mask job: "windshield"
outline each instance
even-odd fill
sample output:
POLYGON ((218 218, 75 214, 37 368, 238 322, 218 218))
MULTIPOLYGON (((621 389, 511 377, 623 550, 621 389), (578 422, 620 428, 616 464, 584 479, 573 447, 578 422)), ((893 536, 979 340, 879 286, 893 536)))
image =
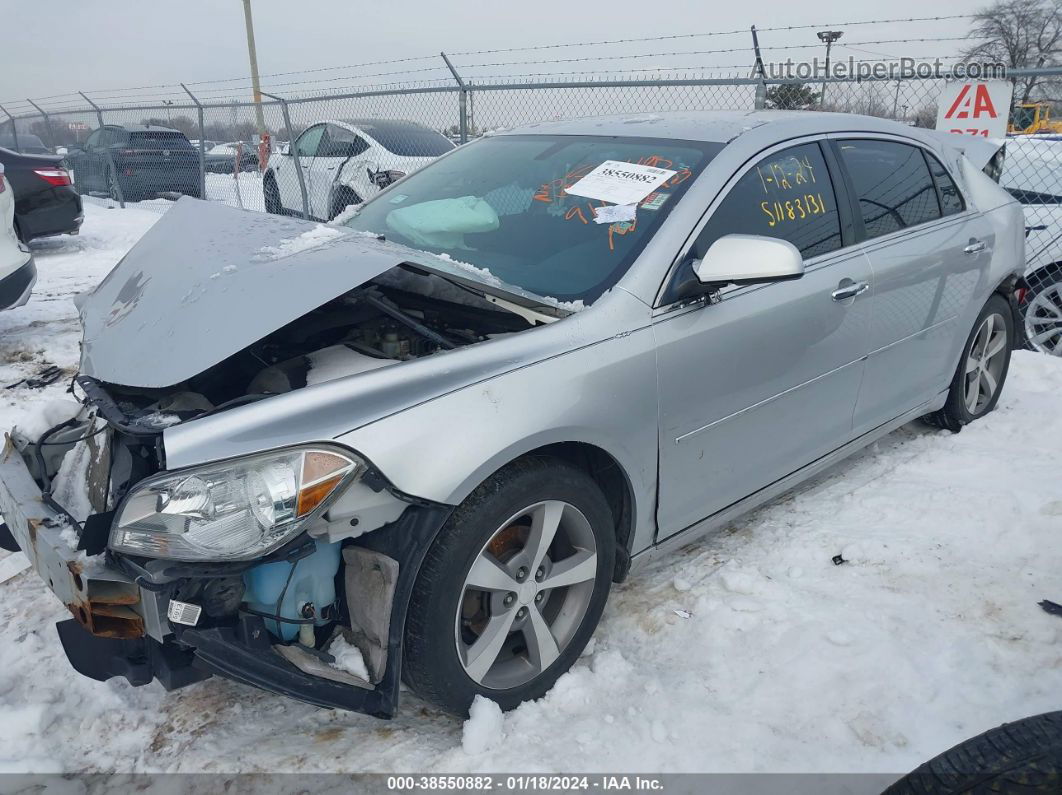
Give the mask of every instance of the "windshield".
POLYGON ((485 269, 504 282, 556 300, 590 303, 617 282, 706 163, 722 148, 722 144, 665 139, 582 136, 509 135, 483 138, 418 171, 365 207, 346 224, 353 229, 381 234, 387 239, 485 269), (568 189, 604 198, 599 190, 576 184, 608 160, 668 171, 665 181, 635 199, 634 219, 597 223, 596 212, 612 202, 568 193, 568 189))
POLYGON ((1023 130, 1029 127, 1034 123, 1035 117, 1035 107, 1020 106, 1014 110, 1014 127, 1019 130, 1023 130))

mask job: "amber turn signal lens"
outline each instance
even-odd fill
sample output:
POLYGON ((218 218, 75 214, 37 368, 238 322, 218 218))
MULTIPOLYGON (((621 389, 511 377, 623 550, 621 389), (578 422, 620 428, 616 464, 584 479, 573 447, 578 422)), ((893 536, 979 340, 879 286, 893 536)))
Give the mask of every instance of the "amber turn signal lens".
POLYGON ((296 516, 300 518, 310 513, 324 501, 343 478, 342 474, 303 488, 299 492, 297 501, 296 516))

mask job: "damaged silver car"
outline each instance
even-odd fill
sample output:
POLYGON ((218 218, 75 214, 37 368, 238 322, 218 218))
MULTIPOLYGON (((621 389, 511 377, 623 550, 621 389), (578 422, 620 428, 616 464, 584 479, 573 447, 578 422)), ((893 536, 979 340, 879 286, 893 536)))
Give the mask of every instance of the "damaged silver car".
POLYGON ((995 408, 1016 340, 1014 287, 1024 262, 1021 206, 945 142, 912 128, 873 118, 812 113, 732 112, 556 122, 491 136, 452 151, 328 227, 181 198, 79 306, 84 332, 76 405, 42 435, 10 431, 0 466, 4 546, 21 549, 73 617, 57 626, 73 668, 90 677, 178 687, 216 675, 323 706, 393 716, 403 681, 427 701, 460 715, 479 693, 508 708, 543 695, 580 654, 602 615, 611 584, 659 552, 690 543, 918 416, 955 431, 995 408))

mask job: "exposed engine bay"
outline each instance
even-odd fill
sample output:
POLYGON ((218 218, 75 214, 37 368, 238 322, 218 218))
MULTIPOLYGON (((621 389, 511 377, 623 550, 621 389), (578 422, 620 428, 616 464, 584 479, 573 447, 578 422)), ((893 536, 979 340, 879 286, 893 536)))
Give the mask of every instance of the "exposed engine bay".
POLYGON ((108 384, 103 386, 123 415, 145 430, 162 430, 166 426, 234 406, 362 372, 441 353, 533 327, 531 322, 515 313, 499 309, 475 293, 433 276, 396 268, 298 318, 191 379, 167 389, 134 388, 108 384))

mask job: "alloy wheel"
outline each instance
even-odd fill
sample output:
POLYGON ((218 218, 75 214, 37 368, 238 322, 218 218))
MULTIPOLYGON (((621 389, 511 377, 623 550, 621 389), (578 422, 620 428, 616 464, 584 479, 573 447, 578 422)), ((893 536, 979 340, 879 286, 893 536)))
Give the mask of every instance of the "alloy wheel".
POLYGON ((1031 346, 1038 351, 1062 357, 1062 282, 1056 282, 1038 292, 1025 308, 1025 332, 1031 346))
POLYGON ((548 500, 531 505, 512 516, 492 534, 465 575, 456 618, 456 642, 460 662, 469 677, 485 688, 502 690, 522 686, 542 673, 557 659, 579 629, 593 596, 598 564, 597 545, 589 520, 574 506, 559 500, 548 500))
POLYGON ((992 400, 999 386, 999 381, 1007 360, 1008 341, 1006 324, 1003 317, 993 312, 985 318, 975 336, 967 356, 965 372, 966 380, 964 397, 966 408, 970 414, 976 416, 983 412, 992 400))

